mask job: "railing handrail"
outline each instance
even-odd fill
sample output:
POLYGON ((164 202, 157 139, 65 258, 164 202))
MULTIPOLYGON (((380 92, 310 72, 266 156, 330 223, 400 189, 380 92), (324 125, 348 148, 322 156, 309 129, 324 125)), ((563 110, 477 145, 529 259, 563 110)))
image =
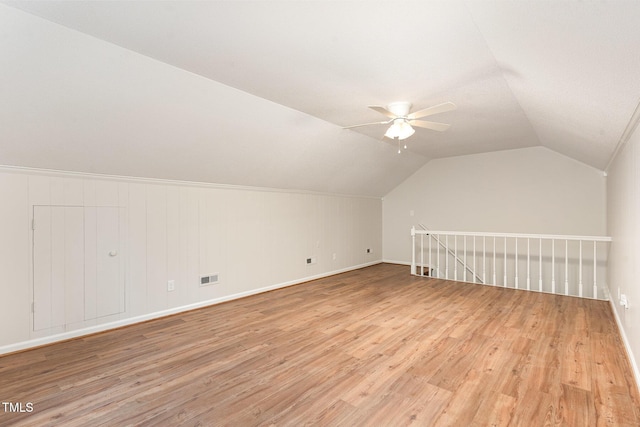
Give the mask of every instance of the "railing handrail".
POLYGON ((480 232, 443 231, 439 230, 419 230, 412 227, 412 233, 428 235, 430 234, 458 236, 495 237, 520 238, 545 239, 554 240, 588 241, 611 242, 612 238, 609 236, 592 236, 570 235, 533 234, 515 233, 480 232))

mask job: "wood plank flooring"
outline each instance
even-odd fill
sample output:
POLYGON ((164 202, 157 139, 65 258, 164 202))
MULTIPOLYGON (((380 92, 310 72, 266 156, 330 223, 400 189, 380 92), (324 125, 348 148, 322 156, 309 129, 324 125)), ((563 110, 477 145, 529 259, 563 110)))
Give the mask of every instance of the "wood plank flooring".
POLYGON ((275 426, 319 425, 324 426, 640 426, 640 398, 608 302, 603 302, 410 276, 408 266, 379 265, 133 326, 10 355, 0 357, 0 401, 33 403, 32 413, 6 413, 0 405, 0 425, 122 426, 126 425, 275 426))

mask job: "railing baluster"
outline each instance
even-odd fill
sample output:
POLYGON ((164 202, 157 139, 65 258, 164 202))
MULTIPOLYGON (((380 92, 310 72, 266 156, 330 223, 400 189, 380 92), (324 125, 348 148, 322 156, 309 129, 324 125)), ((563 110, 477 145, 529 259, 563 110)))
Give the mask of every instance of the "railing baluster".
POLYGON ((515 278, 514 283, 515 289, 519 289, 518 274, 518 239, 516 236, 515 241, 515 278))
POLYGON ((445 279, 449 279, 449 248, 448 239, 449 235, 447 234, 445 237, 445 279))
POLYGON ((483 284, 484 284, 488 283, 486 281, 486 236, 483 236, 483 284))
POLYGON ((582 253, 582 240, 580 240, 579 243, 579 297, 583 297, 583 294, 582 267, 583 258, 582 253))
POLYGON ((428 239, 429 245, 428 243, 429 250, 429 254, 428 258, 429 262, 428 269, 428 273, 429 277, 432 277, 432 265, 433 267, 432 260, 432 240, 430 235, 427 236, 429 237, 428 239))
POLYGON ((464 265, 463 274, 463 281, 467 282, 467 259, 466 252, 467 254, 466 247, 466 236, 463 236, 463 261, 464 265))
POLYGON ((421 234, 420 237, 420 243, 421 247, 420 248, 421 260, 421 264, 420 269, 421 267, 420 274, 422 276, 424 276, 424 245, 423 240, 424 234, 421 234))
POLYGON ((507 237, 505 237, 504 240, 504 272, 503 287, 507 287, 507 237))
POLYGON ((596 270, 597 258, 596 241, 594 241, 593 260, 593 298, 596 299, 598 294, 597 287, 596 270))
POLYGON ((457 280, 458 272, 458 265, 457 261, 459 258, 458 259, 457 248, 457 236, 458 235, 454 236, 454 258, 453 262, 454 266, 454 280, 458 281, 457 280))
POLYGON ((542 282, 543 284, 542 275, 542 260, 543 262, 542 255, 542 238, 540 238, 539 241, 539 279, 538 284, 539 292, 542 292, 542 282))
POLYGON ((530 238, 527 238, 527 283, 526 281, 527 290, 531 290, 530 286, 531 282, 530 277, 530 238))
POLYGON ((497 286, 496 269, 496 238, 494 235, 493 242, 493 285, 496 286, 497 286))
POLYGON ((473 239, 473 283, 477 283, 476 281, 477 273, 476 275, 477 270, 476 265, 476 237, 474 234, 473 239))
POLYGON ((441 239, 440 241, 440 236, 438 233, 437 240, 437 246, 436 244, 437 252, 437 277, 440 278, 441 278, 440 259, 440 245, 441 239))
POLYGON ((552 280, 551 278, 552 293, 554 294, 556 293, 555 288, 555 239, 552 239, 552 280))
POLYGON ((568 279, 568 240, 565 239, 565 295, 569 295, 569 291, 568 286, 569 286, 568 279))

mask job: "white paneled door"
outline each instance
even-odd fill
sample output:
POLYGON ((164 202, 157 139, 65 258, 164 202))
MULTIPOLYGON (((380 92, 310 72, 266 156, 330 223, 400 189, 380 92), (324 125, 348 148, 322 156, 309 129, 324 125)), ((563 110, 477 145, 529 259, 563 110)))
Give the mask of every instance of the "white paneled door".
POLYGON ((33 239, 33 319, 34 331, 78 323, 118 313, 124 311, 124 258, 121 253, 122 247, 119 229, 119 209, 114 207, 49 206, 34 206, 33 239))

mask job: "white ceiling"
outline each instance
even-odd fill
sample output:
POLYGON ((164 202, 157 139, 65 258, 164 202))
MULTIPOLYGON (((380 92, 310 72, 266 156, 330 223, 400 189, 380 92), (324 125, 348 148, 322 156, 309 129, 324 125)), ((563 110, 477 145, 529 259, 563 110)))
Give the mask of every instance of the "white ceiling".
POLYGON ((624 1, 521 1, 220 1, 200 2, 178 1, 40 1, 24 2, 4 1, 0 9, 0 88, 4 94, 0 100, 0 164, 113 174, 382 196, 433 158, 542 145, 594 167, 604 170, 640 99, 640 2, 624 1), (391 144, 382 142, 383 125, 342 131, 343 126, 386 119, 365 106, 384 105, 394 101, 411 101, 415 110, 451 100, 459 109, 428 118, 453 125, 445 134, 420 128, 408 141, 410 151, 398 156, 391 144))

